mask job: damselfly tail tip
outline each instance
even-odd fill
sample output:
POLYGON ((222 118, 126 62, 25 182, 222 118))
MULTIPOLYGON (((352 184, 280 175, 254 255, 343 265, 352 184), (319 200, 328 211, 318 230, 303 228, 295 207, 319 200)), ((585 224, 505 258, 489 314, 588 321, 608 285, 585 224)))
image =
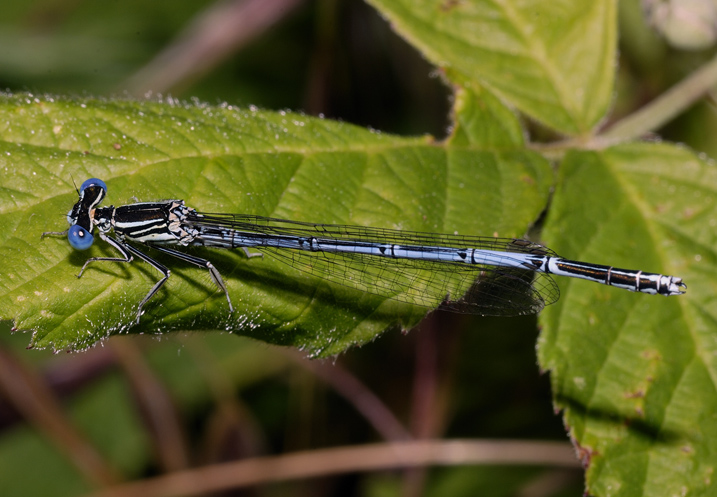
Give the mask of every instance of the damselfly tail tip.
POLYGON ((668 295, 680 295, 686 293, 687 286, 682 280, 682 278, 675 277, 671 277, 671 281, 669 285, 669 291, 668 295))

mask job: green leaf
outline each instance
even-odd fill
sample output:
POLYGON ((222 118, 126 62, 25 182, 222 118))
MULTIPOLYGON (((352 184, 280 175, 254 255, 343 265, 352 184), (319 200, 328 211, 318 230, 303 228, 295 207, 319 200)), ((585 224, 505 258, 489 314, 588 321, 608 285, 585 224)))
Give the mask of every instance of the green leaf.
POLYGON ((678 297, 648 297, 575 280, 561 282, 562 299, 539 316, 543 327, 538 348, 541 367, 549 369, 557 405, 565 410, 566 421, 588 467, 587 480, 590 495, 676 495, 686 488, 700 496, 710 487, 717 448, 714 417, 717 410, 717 342, 715 335, 717 316, 717 255, 714 248, 717 244, 717 169, 677 146, 645 143, 626 145, 601 152, 573 152, 561 164, 559 183, 543 235, 555 250, 572 258, 681 276, 688 286, 688 294, 678 297))
POLYGON ((390 20, 394 29, 420 50, 431 62, 447 70, 450 79, 465 86, 481 85, 525 114, 565 134, 580 134, 588 132, 604 117, 612 98, 616 47, 616 6, 614 0, 565 0, 554 2, 532 2, 478 0, 469 2, 446 0, 368 0, 390 20))
MULTIPOLYGON (((175 330, 222 329, 277 344, 298 346, 319 354, 333 354, 369 340, 388 327, 413 325, 427 311, 311 278, 269 257, 248 260, 241 251, 198 249, 192 253, 210 259, 223 275, 236 309, 231 315, 226 302, 205 271, 150 253, 172 269, 171 279, 146 307, 139 326, 133 326, 138 303, 160 276, 147 263, 92 263, 79 280, 75 277, 87 258, 117 256, 109 246, 98 241, 87 252, 73 252, 64 237, 39 239, 42 232, 66 229, 65 215, 78 198, 72 183, 99 176, 109 186, 105 205, 179 197, 200 211, 256 214, 312 222, 351 224, 411 230, 471 234, 521 235, 544 207, 553 175, 545 160, 523 148, 514 118, 491 97, 462 93, 456 112, 461 115, 453 139, 438 145, 430 137, 402 138, 303 115, 169 102, 110 101, 10 95, 0 98, 0 171, 4 172, 0 198, 0 257, 5 261, 0 271, 0 317, 14 320, 16 328, 33 330, 34 347, 82 348, 116 332, 160 333, 175 330)), ((445 297, 435 295, 436 306, 445 297)))

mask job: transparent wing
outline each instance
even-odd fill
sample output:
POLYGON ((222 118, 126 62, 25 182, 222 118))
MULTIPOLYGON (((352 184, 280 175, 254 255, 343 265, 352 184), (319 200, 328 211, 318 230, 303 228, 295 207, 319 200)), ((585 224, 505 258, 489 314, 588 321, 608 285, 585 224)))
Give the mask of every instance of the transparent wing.
POLYGON ((252 233, 262 240, 262 245, 253 248, 306 273, 346 286, 406 303, 433 308, 439 306, 452 311, 484 315, 509 316, 538 313, 544 306, 555 302, 559 296, 558 287, 549 275, 524 269, 455 262, 440 262, 427 260, 399 259, 354 253, 317 252, 271 247, 272 236, 315 237, 334 240, 433 247, 472 248, 505 252, 557 256, 552 251, 540 245, 523 240, 486 237, 471 237, 352 226, 305 223, 256 216, 197 213, 189 216, 186 222, 189 227, 199 231, 197 245, 233 248, 232 236, 233 232, 252 233))

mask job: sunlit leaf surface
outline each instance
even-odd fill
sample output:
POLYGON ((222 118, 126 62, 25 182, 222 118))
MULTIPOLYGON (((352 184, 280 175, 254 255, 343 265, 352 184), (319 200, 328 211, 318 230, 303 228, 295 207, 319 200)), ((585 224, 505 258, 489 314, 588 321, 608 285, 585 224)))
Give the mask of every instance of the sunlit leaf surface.
MULTIPOLYGON (((552 175, 544 159, 521 148, 521 137, 504 133, 515 124, 501 124, 468 93, 459 102, 466 123, 457 126, 455 143, 435 144, 430 137, 404 138, 372 132, 350 125, 293 114, 169 102, 142 103, 127 101, 65 100, 6 94, 0 102, 0 167, 4 174, 0 200, 0 255, 5 262, 0 272, 0 309, 4 318, 14 320, 16 328, 34 331, 33 345, 81 348, 113 333, 132 332, 157 333, 180 329, 221 329, 259 338, 272 343, 294 345, 321 354, 337 353, 352 344, 366 342, 391 325, 412 326, 429 309, 406 305, 317 280, 267 257, 248 260, 241 251, 195 250, 195 254, 211 259, 224 277, 237 310, 230 315, 225 297, 218 291, 205 271, 152 254, 171 267, 172 275, 166 286, 149 303, 138 327, 133 324, 137 305, 160 275, 146 264, 97 263, 78 280, 76 276, 87 257, 115 255, 107 245, 98 242, 86 252, 74 252, 63 237, 39 239, 42 232, 66 229, 65 215, 77 198, 73 185, 91 177, 103 178, 109 189, 104 205, 177 198, 202 211, 255 214, 302 221, 364 225, 396 229, 471 234, 521 236, 545 204, 552 175), (499 126, 489 140, 485 136, 485 126, 499 126), (500 150, 490 142, 503 134, 500 150)), ((445 297, 435 295, 436 306, 445 297)))
POLYGON ((709 495, 717 445, 714 435, 717 391, 717 277, 717 170, 686 150, 670 145, 630 144, 599 153, 571 153, 561 165, 561 175, 544 234, 554 248, 575 258, 681 276, 689 287, 685 296, 664 298, 619 292, 611 288, 574 281, 563 282, 561 300, 540 314, 544 328, 539 345, 540 366, 549 369, 557 405, 565 409, 567 423, 588 468, 588 486, 595 495, 674 495, 687 487, 697 495, 709 495))
POLYGON ((612 99, 612 81, 614 76, 616 43, 616 8, 614 0, 564 0, 551 2, 510 0, 504 1, 487 0, 465 1, 439 0, 370 0, 391 22, 395 30, 416 46, 432 63, 447 70, 451 78, 465 85, 478 84, 488 89, 522 112, 562 133, 581 134, 593 128, 604 116, 612 99))

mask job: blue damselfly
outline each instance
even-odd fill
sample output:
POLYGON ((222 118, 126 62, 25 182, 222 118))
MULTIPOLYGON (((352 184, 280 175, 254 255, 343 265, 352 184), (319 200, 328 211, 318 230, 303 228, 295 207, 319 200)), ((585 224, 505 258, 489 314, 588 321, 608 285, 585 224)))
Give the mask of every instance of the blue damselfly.
POLYGON ((365 227, 308 223, 248 215, 201 213, 185 205, 183 200, 142 202, 116 207, 99 207, 108 190, 104 181, 94 178, 84 182, 78 192, 79 199, 67 216, 70 228, 62 232, 47 232, 42 235, 67 235, 70 245, 77 250, 87 250, 94 242, 93 232, 97 229, 100 238, 116 249, 122 257, 94 257, 85 261, 78 278, 93 261, 130 262, 136 257, 150 264, 163 275, 140 302, 136 317, 138 323, 144 306, 170 277, 169 269, 131 244, 143 244, 159 252, 207 269, 216 286, 225 293, 231 312, 233 307, 225 284, 219 272, 210 261, 169 247, 174 246, 199 246, 230 249, 242 248, 249 257, 251 247, 301 270, 343 285, 411 304, 433 307, 443 298, 442 309, 486 315, 509 316, 538 313, 544 306, 556 302, 560 293, 550 274, 584 279, 632 291, 669 296, 683 294, 686 285, 677 277, 563 259, 546 247, 530 241, 510 238, 476 237, 403 231, 365 227), (468 289, 460 295, 451 295, 454 288, 468 289))

